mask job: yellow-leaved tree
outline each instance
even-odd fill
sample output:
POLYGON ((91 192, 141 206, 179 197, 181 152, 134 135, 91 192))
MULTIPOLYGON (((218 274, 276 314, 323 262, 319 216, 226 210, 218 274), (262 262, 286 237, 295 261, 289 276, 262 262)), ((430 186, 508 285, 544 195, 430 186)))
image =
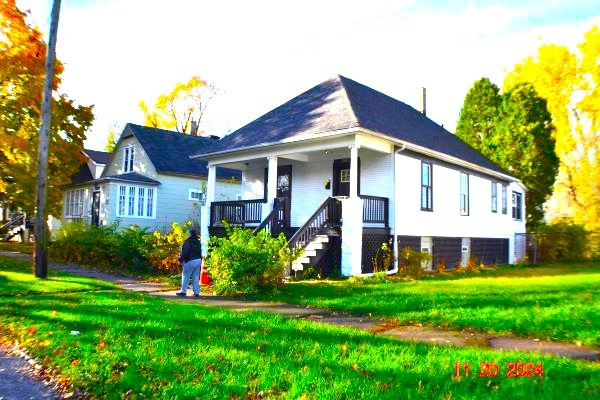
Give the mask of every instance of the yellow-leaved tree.
POLYGON ((598 240, 600 233, 600 30, 596 26, 585 33, 583 42, 578 45, 578 52, 572 52, 566 46, 546 45, 540 47, 536 56, 528 58, 516 66, 507 76, 504 83, 505 88, 513 87, 517 83, 530 82, 541 97, 545 98, 555 127, 554 136, 556 142, 555 151, 560 160, 560 164, 553 197, 548 206, 549 219, 568 218, 585 227, 587 231, 592 233, 592 241, 598 240))
POLYGON ((216 86, 196 76, 193 76, 186 82, 177 83, 171 92, 159 96, 151 109, 145 101, 140 101, 138 104, 145 117, 144 125, 152 127, 173 130, 183 133, 189 133, 193 130, 192 122, 198 124, 201 120, 205 110, 209 102, 217 91, 216 86))

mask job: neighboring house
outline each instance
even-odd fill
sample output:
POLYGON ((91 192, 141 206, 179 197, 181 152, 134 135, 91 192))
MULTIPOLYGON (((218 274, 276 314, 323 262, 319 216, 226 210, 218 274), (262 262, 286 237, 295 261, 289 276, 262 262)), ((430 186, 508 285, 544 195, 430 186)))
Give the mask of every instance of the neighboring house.
MULTIPOLYGON (((100 171, 100 163, 95 164, 96 170, 80 171, 81 179, 75 182, 65 190, 64 220, 83 220, 94 225, 108 225, 118 220, 122 228, 133 224, 151 229, 166 230, 174 222, 182 223, 191 219, 199 223, 202 205, 205 201, 206 181, 208 172, 206 160, 190 160, 189 156, 208 149, 218 141, 218 137, 202 137, 131 124, 126 124, 113 153, 106 160, 100 171)), ((241 193, 241 175, 239 171, 220 168, 216 173, 216 186, 219 191, 218 200, 237 200, 241 193)), ((93 162, 94 155, 88 154, 93 162)))
MULTIPOLYGON (((430 252, 433 256, 432 268, 443 262, 449 268, 466 263, 470 256, 487 263, 512 263, 516 260, 515 234, 525 232, 524 186, 515 178, 420 112, 397 100, 345 77, 336 76, 303 93, 222 139, 213 146, 191 158, 207 160, 209 165, 207 202, 210 206, 210 220, 206 216, 202 222, 203 233, 222 234, 221 220, 248 226, 259 226, 286 233, 292 246, 305 248, 304 257, 293 267, 300 270, 310 263, 325 271, 336 269, 346 276, 372 273, 372 259, 383 243, 391 243, 396 256, 399 248, 409 247, 430 252), (235 203, 218 201, 220 190, 215 183, 217 166, 242 170, 243 200, 235 203)), ((390 272, 397 269, 397 260, 390 272)))

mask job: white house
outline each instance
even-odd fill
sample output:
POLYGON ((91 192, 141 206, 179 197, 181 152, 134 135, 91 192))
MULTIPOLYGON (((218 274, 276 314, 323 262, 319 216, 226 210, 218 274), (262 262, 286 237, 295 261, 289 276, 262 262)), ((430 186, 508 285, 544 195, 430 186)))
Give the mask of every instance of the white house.
MULTIPOLYGON (((174 222, 182 223, 188 220, 198 221, 205 198, 208 171, 206 161, 189 159, 190 155, 208 149, 218 141, 218 137, 202 137, 131 124, 126 124, 113 154, 85 150, 90 161, 82 168, 64 193, 63 221, 82 220, 93 225, 107 225, 119 220, 121 227, 136 225, 150 229, 165 230, 174 222)), ((221 168, 216 173, 216 187, 219 193, 215 200, 235 200, 241 197, 241 175, 239 171, 221 168)))
POLYGON ((209 149, 191 158, 208 160, 208 184, 207 199, 211 213, 201 220, 204 233, 220 234, 222 221, 286 232, 291 245, 305 248, 305 257, 294 267, 299 269, 310 263, 326 271, 341 267, 341 273, 346 276, 372 273, 372 258, 383 242, 392 243, 396 256, 399 248, 411 247, 432 252, 432 267, 443 261, 449 269, 473 256, 484 263, 512 263, 516 260, 515 234, 525 232, 524 187, 519 181, 420 112, 393 98, 342 76, 336 76, 303 93, 222 139, 209 149), (219 202, 220 188, 216 184, 217 166, 242 170, 242 202, 219 202))

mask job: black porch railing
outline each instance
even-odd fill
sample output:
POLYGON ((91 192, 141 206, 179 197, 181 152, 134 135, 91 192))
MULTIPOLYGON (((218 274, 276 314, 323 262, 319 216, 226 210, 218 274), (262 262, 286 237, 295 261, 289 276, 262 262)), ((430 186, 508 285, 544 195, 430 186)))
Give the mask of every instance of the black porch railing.
POLYGON ((385 228, 389 226, 389 199, 385 197, 372 196, 364 195, 360 195, 360 197, 363 201, 363 223, 374 223, 383 224, 385 228))
POLYGON ((278 234, 287 228, 286 223, 287 201, 276 198, 273 209, 269 214, 258 227, 254 229, 253 233, 256 233, 263 229, 266 229, 273 234, 278 234))
POLYGON ((261 198, 256 200, 246 200, 230 201, 212 202, 210 206, 210 226, 221 225, 224 221, 231 225, 261 224, 262 205, 265 201, 261 198))
POLYGON ((307 221, 290 239, 288 243, 290 248, 305 248, 315 236, 323 232, 326 228, 333 227, 339 227, 342 213, 341 202, 334 198, 328 197, 307 221))

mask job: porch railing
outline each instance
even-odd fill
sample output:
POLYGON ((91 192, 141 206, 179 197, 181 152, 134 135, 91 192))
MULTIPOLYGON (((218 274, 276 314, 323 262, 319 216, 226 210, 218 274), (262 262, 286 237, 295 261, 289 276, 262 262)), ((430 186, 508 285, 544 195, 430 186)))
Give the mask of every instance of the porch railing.
POLYGON ((339 225, 342 213, 341 210, 341 202, 334 198, 328 197, 307 221, 290 239, 288 243, 290 248, 303 248, 307 246, 314 237, 322 232, 325 228, 339 225))
POLYGON ((273 209, 260 225, 254 229, 253 233, 256 233, 263 229, 266 229, 272 233, 275 234, 282 232, 285 227, 286 215, 287 201, 276 198, 273 209))
POLYGON ((372 196, 366 195, 361 195, 360 197, 363 201, 363 223, 376 223, 383 224, 385 228, 389 226, 389 199, 385 197, 372 196))
POLYGON ((261 224, 262 205, 265 201, 262 199, 257 199, 255 200, 248 200, 228 201, 212 202, 210 206, 210 226, 220 225, 224 221, 231 225, 261 224))

